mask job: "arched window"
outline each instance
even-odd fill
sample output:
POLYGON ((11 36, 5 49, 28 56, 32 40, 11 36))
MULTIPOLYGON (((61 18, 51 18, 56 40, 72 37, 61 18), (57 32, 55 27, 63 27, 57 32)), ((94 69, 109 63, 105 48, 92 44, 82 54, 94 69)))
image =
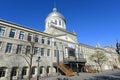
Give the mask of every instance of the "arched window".
POLYGON ((59 25, 61 25, 61 20, 59 20, 59 25))
POLYGON ((55 23, 57 26, 57 20, 55 18, 55 23))

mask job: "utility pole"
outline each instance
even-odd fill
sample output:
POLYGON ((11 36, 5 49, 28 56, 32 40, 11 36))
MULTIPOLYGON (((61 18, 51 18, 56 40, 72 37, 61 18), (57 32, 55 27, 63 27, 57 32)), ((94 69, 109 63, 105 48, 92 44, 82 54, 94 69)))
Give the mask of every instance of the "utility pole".
POLYGON ((38 63, 38 67, 37 65, 38 69, 37 76, 37 80, 39 80, 40 76, 40 71, 39 67, 40 57, 38 57, 38 60, 36 60, 38 63))

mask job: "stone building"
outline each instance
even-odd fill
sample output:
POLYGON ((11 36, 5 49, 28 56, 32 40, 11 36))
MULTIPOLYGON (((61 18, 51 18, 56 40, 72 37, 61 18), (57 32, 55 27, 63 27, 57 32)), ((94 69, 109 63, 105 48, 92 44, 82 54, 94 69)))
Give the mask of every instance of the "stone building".
POLYGON ((82 68, 85 66, 87 66, 91 67, 95 69, 98 67, 95 63, 91 62, 88 58, 91 54, 96 53, 94 52, 98 50, 101 51, 105 53, 109 59, 103 67, 104 70, 109 70, 113 68, 113 62, 118 65, 119 65, 117 57, 118 57, 115 50, 112 46, 110 46, 103 48, 98 45, 99 46, 94 47, 84 44, 78 42, 76 33, 67 31, 66 28, 66 21, 63 15, 58 12, 56 8, 53 8, 53 10, 47 17, 45 21, 45 30, 46 31, 42 32, 35 30, 13 23, 4 20, 0 20, 0 80, 9 80, 24 79, 28 78, 30 72, 29 72, 31 69, 31 75, 30 77, 34 78, 48 76, 53 76, 59 74, 57 73, 64 74, 65 74, 69 76, 72 75, 70 72, 74 73, 84 71, 82 68), (37 59, 40 58, 40 60, 37 59))

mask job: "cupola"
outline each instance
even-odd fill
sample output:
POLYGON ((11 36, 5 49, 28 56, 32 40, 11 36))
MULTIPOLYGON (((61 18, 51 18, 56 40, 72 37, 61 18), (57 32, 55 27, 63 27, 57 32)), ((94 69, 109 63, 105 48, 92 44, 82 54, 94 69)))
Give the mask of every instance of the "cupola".
POLYGON ((52 26, 64 29, 66 29, 66 23, 65 19, 63 15, 57 11, 57 8, 53 8, 53 10, 47 17, 45 21, 45 23, 46 29, 52 26))

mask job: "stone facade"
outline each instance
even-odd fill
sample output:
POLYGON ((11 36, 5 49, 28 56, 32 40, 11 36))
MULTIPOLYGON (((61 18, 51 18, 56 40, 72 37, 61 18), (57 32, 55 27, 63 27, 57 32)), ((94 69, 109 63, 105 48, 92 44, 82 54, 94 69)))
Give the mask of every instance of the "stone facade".
POLYGON ((56 11, 58 10, 54 8, 52 13, 50 13, 46 19, 46 28, 44 32, 42 32, 35 30, 19 25, 7 21, 1 20, 0 21, 0 80, 13 80, 24 79, 28 78, 30 66, 30 64, 32 68, 30 69, 32 70, 31 77, 33 78, 37 78, 37 75, 40 75, 41 77, 48 76, 52 76, 56 75, 57 71, 57 66, 56 66, 53 64, 64 63, 64 61, 72 60, 74 63, 75 61, 84 62, 84 64, 90 66, 90 64, 93 68, 97 68, 98 67, 95 63, 91 62, 88 58, 91 54, 96 53, 94 52, 98 50, 101 51, 105 53, 109 59, 107 63, 103 65, 104 70, 109 70, 113 68, 112 64, 113 62, 118 65, 119 65, 118 59, 117 58, 118 56, 114 48, 111 46, 103 48, 99 46, 95 47, 90 46, 85 44, 79 43, 77 40, 77 36, 74 32, 70 32, 66 31, 66 23, 65 19, 61 14, 56 11), (40 61, 38 63, 38 57, 40 57, 40 61), (30 59, 32 59, 32 66, 31 64, 30 59))

